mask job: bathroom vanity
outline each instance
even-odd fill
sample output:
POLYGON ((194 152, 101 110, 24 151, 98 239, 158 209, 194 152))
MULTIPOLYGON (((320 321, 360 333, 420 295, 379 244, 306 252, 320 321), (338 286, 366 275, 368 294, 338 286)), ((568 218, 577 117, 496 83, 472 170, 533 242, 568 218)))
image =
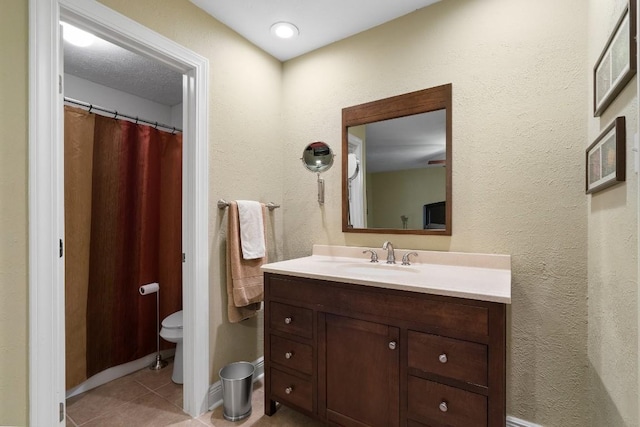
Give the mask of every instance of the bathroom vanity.
POLYGON ((505 426, 505 311, 510 299, 510 256, 421 251, 410 266, 396 264, 372 263, 362 254, 363 248, 328 246, 314 246, 313 256, 265 265, 265 413, 272 416, 278 402, 332 425, 349 426, 430 426, 505 426))

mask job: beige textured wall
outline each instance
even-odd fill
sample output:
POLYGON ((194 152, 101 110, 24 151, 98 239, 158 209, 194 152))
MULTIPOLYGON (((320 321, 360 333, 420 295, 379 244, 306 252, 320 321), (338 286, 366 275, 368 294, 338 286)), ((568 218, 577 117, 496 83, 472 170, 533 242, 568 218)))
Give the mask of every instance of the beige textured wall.
POLYGON ((586 380, 587 310, 587 224, 583 158, 586 138, 587 71, 587 4, 580 0, 483 0, 447 0, 284 64, 285 172, 285 257, 309 254, 313 243, 345 244, 378 247, 388 238, 397 247, 511 254, 513 274, 512 295, 513 303, 508 311, 508 414, 547 426, 585 426, 587 418, 586 380), (341 233, 340 167, 326 172, 326 204, 320 208, 315 201, 315 177, 300 167, 298 158, 306 142, 320 139, 340 150, 341 108, 449 82, 453 84, 453 233, 452 237, 341 233))
POLYGON ((4 0, 1 5, 0 20, 0 80, 0 125, 3 135, 0 145, 0 276, 0 425, 26 425, 28 416, 27 404, 28 398, 28 342, 27 209, 27 96, 28 74, 28 15, 27 2, 23 0, 4 0))
MULTIPOLYGON (((281 64, 205 13, 187 0, 101 0, 103 4, 207 58, 210 66, 209 93, 209 178, 210 225, 209 229, 210 273, 211 382, 219 381, 218 372, 226 363, 241 360, 253 361, 263 354, 261 316, 238 324, 230 324, 226 317, 225 265, 226 211, 219 211, 215 203, 221 198, 228 200, 243 199, 280 202, 282 197, 282 161, 280 120, 281 64)), ((270 244, 269 258, 276 259, 282 255, 282 210, 276 210, 269 216, 270 244)))
MULTIPOLYGON (((585 143, 585 149, 616 116, 626 116, 627 153, 626 182, 587 197, 588 205, 588 288, 589 302, 588 345, 589 397, 590 404, 594 409, 590 425, 594 427, 605 426, 634 427, 640 425, 638 414, 639 399, 638 384, 638 243, 637 221, 638 203, 638 177, 634 170, 633 136, 638 130, 638 116, 637 81, 635 77, 599 118, 588 115, 588 139, 585 143)), ((590 65, 595 64, 627 2, 623 0, 607 1, 590 0, 589 5, 589 32, 588 61, 590 65)), ((592 87, 589 96, 589 112, 592 112, 592 87)))

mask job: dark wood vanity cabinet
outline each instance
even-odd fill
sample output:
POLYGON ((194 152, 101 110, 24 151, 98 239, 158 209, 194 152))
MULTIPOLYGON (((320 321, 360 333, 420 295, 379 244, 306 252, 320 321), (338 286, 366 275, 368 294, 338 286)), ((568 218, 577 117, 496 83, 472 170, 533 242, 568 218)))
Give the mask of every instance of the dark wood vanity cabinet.
POLYGON ((322 313, 319 317, 319 343, 318 347, 319 363, 324 369, 322 393, 322 409, 326 408, 326 420, 342 426, 361 425, 376 427, 395 427, 399 425, 399 373, 400 359, 397 344, 399 340, 399 329, 384 324, 360 320, 350 317, 322 313))
POLYGON ((265 273, 265 413, 272 416, 278 402, 332 425, 362 427, 446 427, 505 427, 505 308, 504 304, 311 279, 265 273))

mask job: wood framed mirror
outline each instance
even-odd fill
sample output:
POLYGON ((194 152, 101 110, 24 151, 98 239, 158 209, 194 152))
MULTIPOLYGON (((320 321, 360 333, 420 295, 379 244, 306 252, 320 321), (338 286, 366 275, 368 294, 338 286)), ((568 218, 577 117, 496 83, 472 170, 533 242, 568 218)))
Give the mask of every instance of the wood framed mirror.
POLYGON ((342 232, 391 234, 418 234, 451 236, 452 229, 452 84, 430 88, 342 109, 342 232))

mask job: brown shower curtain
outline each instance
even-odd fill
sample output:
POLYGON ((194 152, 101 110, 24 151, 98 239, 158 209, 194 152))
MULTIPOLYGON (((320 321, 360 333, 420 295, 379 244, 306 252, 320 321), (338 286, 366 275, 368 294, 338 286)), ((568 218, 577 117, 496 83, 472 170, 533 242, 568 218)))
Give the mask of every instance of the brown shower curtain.
MULTIPOLYGON (((160 320, 182 307, 181 187, 182 177, 182 136, 146 126, 93 114, 81 109, 65 106, 65 217, 66 239, 66 355, 67 389, 74 387, 93 375, 111 367, 126 363, 155 352, 157 335, 156 312, 156 294, 140 296, 139 286, 153 282, 160 283, 160 320)), ((161 348, 170 346, 161 339, 161 348)))

